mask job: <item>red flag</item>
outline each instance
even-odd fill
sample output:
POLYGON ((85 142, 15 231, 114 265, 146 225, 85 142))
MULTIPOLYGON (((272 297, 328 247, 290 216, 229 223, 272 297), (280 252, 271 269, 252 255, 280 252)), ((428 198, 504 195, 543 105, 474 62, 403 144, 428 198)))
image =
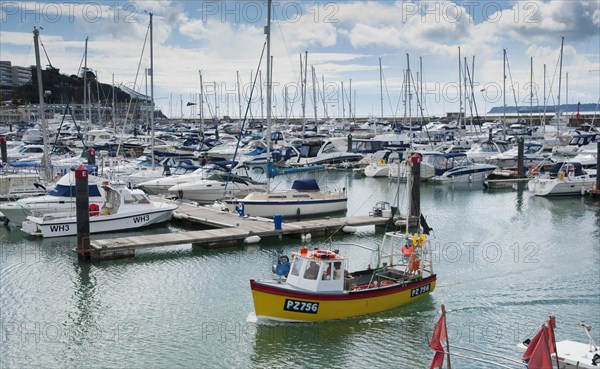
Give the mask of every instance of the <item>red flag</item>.
POLYGON ((436 324, 434 330, 431 340, 429 344, 429 347, 436 351, 430 367, 432 369, 443 366, 444 350, 441 341, 447 338, 447 334, 445 326, 445 315, 442 315, 436 324))
POLYGON ((530 359, 540 340, 544 339, 546 341, 545 345, 549 348, 549 352, 554 353, 554 342, 553 331, 550 327, 550 324, 555 327, 555 321, 552 319, 545 322, 537 333, 531 341, 522 357, 523 360, 527 360, 530 359))
POLYGON ((527 364, 527 369, 552 369, 552 365, 551 361, 550 352, 551 352, 550 347, 552 346, 548 341, 548 337, 546 333, 549 329, 546 323, 540 332, 542 333, 541 337, 538 341, 533 351, 527 364))

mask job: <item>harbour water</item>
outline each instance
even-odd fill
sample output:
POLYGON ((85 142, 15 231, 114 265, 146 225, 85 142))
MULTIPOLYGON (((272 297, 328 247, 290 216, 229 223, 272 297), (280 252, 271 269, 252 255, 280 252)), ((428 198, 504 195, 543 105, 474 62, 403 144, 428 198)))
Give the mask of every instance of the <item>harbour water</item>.
MULTIPOLYGON (((265 367, 390 368, 428 368, 433 354, 427 346, 442 303, 446 304, 449 343, 519 359, 518 343, 534 334, 549 314, 557 315, 557 338, 588 342, 577 324, 581 321, 593 325, 593 338, 600 343, 600 207, 583 197, 551 199, 533 197, 525 189, 487 192, 482 189, 424 185, 421 189, 421 208, 434 232, 432 243, 438 282, 435 292, 413 304, 371 316, 317 324, 265 324, 256 322, 249 286, 250 278, 270 278, 273 251, 288 253, 300 246, 302 241, 290 238, 262 240, 259 244, 209 250, 185 245, 139 251, 135 259, 80 263, 73 254, 75 238, 41 239, 26 237, 19 230, 0 227, 1 368, 261 368, 265 367)), ((347 188, 350 197, 348 214, 368 214, 377 201, 395 202, 396 184, 384 178, 363 178, 344 171, 332 171, 320 182, 347 188)), ((374 256, 364 249, 353 247, 352 242, 376 248, 384 231, 361 227, 356 234, 312 239, 308 247, 334 247, 350 257, 351 267, 362 268, 374 262, 374 256)), ((139 232, 148 234, 197 229, 177 222, 139 232)), ((453 357, 452 368, 485 368, 491 366, 453 357)), ((100 238, 136 235, 137 232, 93 236, 100 238)))

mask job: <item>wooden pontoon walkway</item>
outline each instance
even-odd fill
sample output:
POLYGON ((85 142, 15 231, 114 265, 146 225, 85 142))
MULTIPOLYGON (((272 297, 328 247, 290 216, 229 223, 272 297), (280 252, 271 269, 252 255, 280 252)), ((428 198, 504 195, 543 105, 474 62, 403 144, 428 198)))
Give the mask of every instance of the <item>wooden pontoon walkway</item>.
MULTIPOLYGON (((218 228, 214 229, 152 235, 96 240, 91 241, 92 259, 110 259, 135 256, 135 249, 153 247, 186 244, 201 245, 207 247, 219 247, 232 245, 251 236, 267 237, 271 236, 294 235, 300 236, 309 233, 313 235, 328 235, 337 232, 343 233, 343 226, 349 226, 354 227, 371 225, 382 226, 388 222, 388 218, 369 216, 358 216, 338 218, 328 218, 295 222, 283 223, 280 230, 276 230, 273 220, 264 218, 246 217, 241 217, 236 214, 221 211, 207 207, 200 207, 188 204, 182 203, 175 214, 175 218, 218 228)), ((394 218, 395 223, 399 221, 405 224, 405 220, 401 218, 394 218)))

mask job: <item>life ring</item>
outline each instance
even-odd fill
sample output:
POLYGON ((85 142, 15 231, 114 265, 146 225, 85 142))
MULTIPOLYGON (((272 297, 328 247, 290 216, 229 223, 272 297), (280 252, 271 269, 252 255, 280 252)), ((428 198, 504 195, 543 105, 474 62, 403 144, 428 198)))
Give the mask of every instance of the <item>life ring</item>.
POLYGON ((333 259, 337 256, 336 255, 334 252, 327 250, 317 250, 313 251, 313 256, 314 258, 323 259, 333 259))

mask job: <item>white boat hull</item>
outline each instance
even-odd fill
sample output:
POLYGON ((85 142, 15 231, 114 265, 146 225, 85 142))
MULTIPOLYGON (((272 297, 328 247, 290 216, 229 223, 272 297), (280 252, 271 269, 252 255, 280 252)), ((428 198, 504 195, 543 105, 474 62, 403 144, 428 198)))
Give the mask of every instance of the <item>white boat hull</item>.
POLYGON ((452 173, 449 171, 440 176, 436 176, 431 179, 433 182, 442 183, 458 183, 462 184, 475 183, 481 183, 497 168, 494 166, 490 166, 486 168, 475 169, 457 173, 452 173))
POLYGON ((366 168, 365 166, 364 172, 365 176, 370 177, 388 177, 390 174, 390 165, 388 164, 369 164, 366 168))
MULTIPOLYGON (((144 213, 134 212, 125 212, 112 215, 101 215, 90 217, 90 234, 94 233, 111 232, 139 228, 163 222, 170 220, 173 212, 178 205, 162 203, 155 203, 155 209, 145 211, 144 213)), ((27 219, 22 225, 22 231, 31 235, 47 238, 55 237, 72 236, 77 234, 77 226, 76 217, 54 218, 51 214, 42 218, 30 216, 27 219)))
POLYGON ((245 199, 237 200, 230 200, 226 201, 226 206, 232 212, 236 212, 236 206, 239 210, 243 203, 243 215, 256 216, 271 218, 275 215, 281 215, 284 217, 291 217, 308 216, 346 211, 347 209, 347 197, 343 194, 327 194, 327 196, 316 196, 308 199, 296 200, 291 197, 281 198, 269 197, 270 194, 250 194, 245 199))
POLYGON ((591 190, 596 180, 595 178, 588 176, 583 177, 578 177, 574 178, 564 177, 563 179, 553 178, 534 178, 528 182, 528 190, 537 196, 558 196, 579 195, 583 195, 591 190))
POLYGON ((207 181, 204 183, 190 183, 173 186, 168 189, 169 193, 183 199, 186 199, 203 203, 213 203, 217 200, 228 197, 236 197, 245 196, 253 192, 264 192, 265 190, 264 186, 251 186, 240 183, 232 183, 226 184, 223 182, 214 181, 214 183, 206 183, 207 181))

